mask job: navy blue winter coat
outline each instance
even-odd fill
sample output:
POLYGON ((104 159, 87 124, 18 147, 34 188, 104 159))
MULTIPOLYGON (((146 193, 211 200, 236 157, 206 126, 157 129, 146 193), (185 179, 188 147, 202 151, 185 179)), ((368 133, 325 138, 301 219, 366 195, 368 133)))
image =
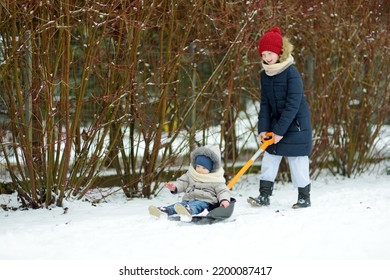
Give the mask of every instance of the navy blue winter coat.
POLYGON ((285 156, 305 156, 309 155, 312 149, 312 134, 310 110, 307 102, 304 96, 302 79, 296 67, 293 64, 282 72, 274 76, 268 76, 263 70, 261 73, 261 100, 260 111, 258 117, 258 133, 265 131, 274 133, 283 137, 279 143, 269 146, 266 151, 271 154, 285 156))

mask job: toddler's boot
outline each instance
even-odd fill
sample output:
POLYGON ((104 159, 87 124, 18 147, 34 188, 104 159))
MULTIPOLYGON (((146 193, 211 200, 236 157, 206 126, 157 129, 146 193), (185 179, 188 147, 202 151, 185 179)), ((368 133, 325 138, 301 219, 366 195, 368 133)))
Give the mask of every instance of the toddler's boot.
POLYGON ((148 211, 149 209, 149 214, 155 217, 160 218, 167 218, 168 216, 168 212, 166 208, 164 207, 149 206, 148 211))
POLYGON ((186 206, 181 205, 183 204, 178 203, 174 205, 175 212, 176 211, 180 217, 180 220, 183 221, 188 222, 192 221, 192 212, 188 205, 186 206))

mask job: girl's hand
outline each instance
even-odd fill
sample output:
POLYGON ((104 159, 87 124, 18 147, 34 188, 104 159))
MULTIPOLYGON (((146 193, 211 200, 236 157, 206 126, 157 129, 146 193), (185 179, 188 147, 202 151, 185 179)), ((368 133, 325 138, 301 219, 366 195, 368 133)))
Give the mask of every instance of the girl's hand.
POLYGON ((261 143, 263 138, 266 139, 269 137, 266 135, 266 132, 260 132, 259 136, 258 134, 258 139, 259 139, 261 143))
POLYGON ((172 192, 174 192, 176 190, 176 186, 172 183, 167 183, 163 186, 168 189, 172 192))
POLYGON ((221 200, 220 206, 225 207, 223 208, 227 208, 230 204, 229 201, 225 200, 223 200, 222 202, 221 200))
POLYGON ((275 144, 276 144, 280 141, 282 141, 280 140, 284 137, 282 136, 280 136, 278 135, 273 133, 274 143, 275 144))

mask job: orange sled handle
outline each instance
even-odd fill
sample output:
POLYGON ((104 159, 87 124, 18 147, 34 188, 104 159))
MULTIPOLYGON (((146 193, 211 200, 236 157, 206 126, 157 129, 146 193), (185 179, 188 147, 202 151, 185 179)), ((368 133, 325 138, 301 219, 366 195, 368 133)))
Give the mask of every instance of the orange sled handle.
POLYGON ((267 132, 266 134, 269 138, 266 139, 262 138, 262 144, 259 149, 246 163, 227 185, 228 189, 231 189, 233 186, 237 181, 247 170, 260 155, 263 152, 267 149, 267 147, 273 144, 274 144, 273 132, 267 132))

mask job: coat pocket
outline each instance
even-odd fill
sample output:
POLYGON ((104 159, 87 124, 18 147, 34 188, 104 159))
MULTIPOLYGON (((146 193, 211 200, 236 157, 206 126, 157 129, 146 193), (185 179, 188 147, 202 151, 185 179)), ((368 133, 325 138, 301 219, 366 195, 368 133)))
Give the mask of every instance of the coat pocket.
POLYGON ((300 122, 296 119, 294 119, 294 124, 295 122, 296 128, 299 130, 297 131, 301 131, 301 129, 300 122))
POLYGON ((290 125, 288 129, 288 131, 293 132, 300 132, 301 130, 301 125, 298 119, 294 119, 290 125))

